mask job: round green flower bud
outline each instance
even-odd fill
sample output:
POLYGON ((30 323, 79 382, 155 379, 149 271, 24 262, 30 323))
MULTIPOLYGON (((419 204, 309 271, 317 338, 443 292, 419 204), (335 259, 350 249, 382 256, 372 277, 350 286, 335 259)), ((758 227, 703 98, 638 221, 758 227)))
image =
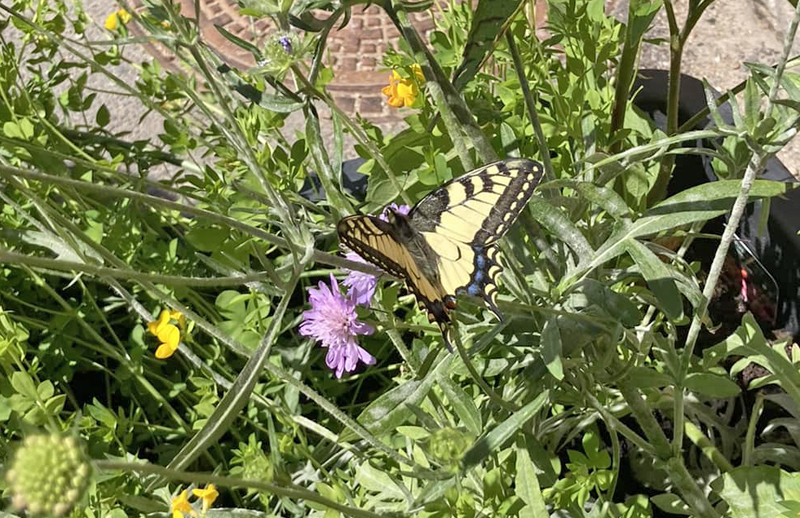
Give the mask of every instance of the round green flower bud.
POLYGON ((453 463, 459 461, 469 447, 472 441, 468 434, 458 429, 452 428, 444 428, 433 431, 431 435, 430 440, 430 450, 434 457, 443 462, 448 463, 453 463))
POLYGON ((272 75, 277 75, 282 73, 288 69, 297 58, 300 42, 298 38, 294 33, 288 32, 278 32, 270 36, 266 41, 263 54, 263 59, 259 61, 257 69, 272 75))
POLYGON ((29 515, 49 515, 58 517, 66 515, 82 497, 90 482, 91 467, 81 446, 75 438, 56 435, 37 435, 27 437, 18 448, 6 474, 6 479, 12 494, 12 505, 18 510, 27 510, 29 515))

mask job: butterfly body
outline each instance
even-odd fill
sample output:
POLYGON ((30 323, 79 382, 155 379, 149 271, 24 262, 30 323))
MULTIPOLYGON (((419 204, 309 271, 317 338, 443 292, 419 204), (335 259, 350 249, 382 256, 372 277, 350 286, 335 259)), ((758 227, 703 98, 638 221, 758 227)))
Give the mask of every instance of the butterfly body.
POLYGON ((496 242, 505 234, 526 204, 542 177, 541 164, 525 159, 508 159, 489 164, 444 184, 423 198, 406 215, 389 208, 387 221, 368 215, 348 216, 339 222, 337 229, 341 241, 364 259, 404 281, 432 322, 436 322, 442 330, 449 348, 446 331, 451 321, 450 311, 456 308, 455 295, 467 294, 483 298, 491 310, 500 318, 495 302, 496 292, 495 278, 502 269, 498 261, 496 242))

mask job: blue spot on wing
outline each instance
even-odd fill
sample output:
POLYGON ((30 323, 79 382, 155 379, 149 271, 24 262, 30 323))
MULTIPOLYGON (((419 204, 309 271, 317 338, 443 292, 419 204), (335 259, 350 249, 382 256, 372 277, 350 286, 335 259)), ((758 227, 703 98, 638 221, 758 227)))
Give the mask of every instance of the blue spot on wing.
POLYGON ((485 267, 486 261, 486 256, 481 253, 479 253, 476 257, 475 262, 476 260, 476 265, 478 269, 482 269, 485 267))
POLYGON ((479 296, 481 293, 481 286, 476 283, 472 283, 474 284, 470 284, 467 290, 468 293, 473 296, 479 296))

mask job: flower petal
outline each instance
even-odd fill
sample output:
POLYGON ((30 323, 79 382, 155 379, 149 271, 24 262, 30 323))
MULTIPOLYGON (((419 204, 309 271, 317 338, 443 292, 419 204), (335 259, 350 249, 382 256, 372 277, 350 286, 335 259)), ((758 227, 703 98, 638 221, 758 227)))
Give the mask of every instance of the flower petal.
POLYGON ((155 353, 155 357, 158 359, 166 359, 172 356, 176 350, 165 343, 162 343, 158 348, 155 353))
POLYGON ((180 332, 177 327, 171 324, 167 324, 161 328, 158 333, 158 337, 163 343, 168 345, 174 349, 177 349, 180 341, 180 332))

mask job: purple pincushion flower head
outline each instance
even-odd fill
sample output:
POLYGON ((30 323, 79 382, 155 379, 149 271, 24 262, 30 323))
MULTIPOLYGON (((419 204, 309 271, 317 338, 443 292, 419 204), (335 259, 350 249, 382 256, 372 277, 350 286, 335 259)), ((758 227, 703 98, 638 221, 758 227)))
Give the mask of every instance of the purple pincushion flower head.
POLYGON ((278 38, 278 42, 282 47, 286 53, 292 53, 292 44, 290 38, 287 36, 280 36, 282 37, 278 38))
MULTIPOLYGON (((377 278, 373 275, 355 270, 350 270, 348 275, 344 280, 342 284, 350 288, 349 294, 354 301, 358 304, 369 306, 377 286, 377 278)), ((388 211, 392 209, 401 214, 407 215, 410 210, 409 205, 399 205, 393 203, 384 208, 379 218, 383 221, 388 221, 388 211)), ((348 260, 365 263, 368 263, 355 252, 348 252, 345 256, 348 260)))
POLYGON ((323 280, 319 282, 317 289, 309 288, 309 299, 312 309, 304 312, 299 331, 301 335, 311 337, 321 342, 323 347, 327 348, 326 365, 334 371, 337 378, 341 378, 344 371, 353 373, 359 361, 369 365, 375 364, 376 359, 365 350, 359 346, 356 340, 358 335, 370 335, 375 330, 367 324, 358 321, 355 309, 358 292, 354 289, 349 298, 341 294, 336 278, 331 274, 330 279, 331 284, 330 289, 323 280))
MULTIPOLYGON (((341 284, 349 287, 349 294, 355 303, 369 307, 376 288, 378 279, 374 275, 356 270, 350 270, 348 275, 341 284)), ((351 261, 362 263, 367 262, 354 252, 349 252, 345 254, 345 258, 351 261)))

